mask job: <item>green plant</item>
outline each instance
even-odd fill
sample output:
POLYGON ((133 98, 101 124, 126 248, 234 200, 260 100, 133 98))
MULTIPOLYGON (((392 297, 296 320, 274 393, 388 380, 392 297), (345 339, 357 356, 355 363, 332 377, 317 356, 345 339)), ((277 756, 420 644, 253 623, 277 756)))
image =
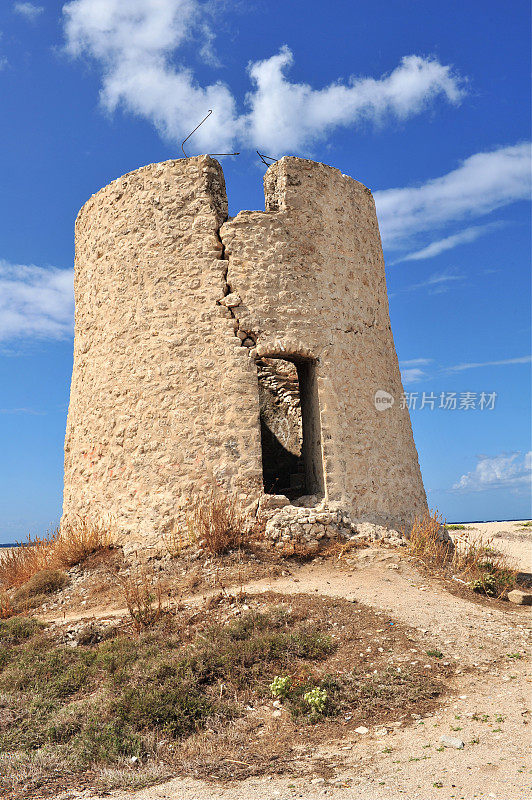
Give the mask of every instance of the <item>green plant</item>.
POLYGON ((14 616, 8 619, 0 621, 0 644, 17 644, 31 638, 39 631, 45 627, 43 623, 34 619, 21 616, 14 616))
POLYGON ((490 597, 493 597, 497 595, 497 583, 495 575, 491 572, 482 572, 479 577, 469 582, 469 587, 475 592, 484 594, 490 597))
POLYGON ((196 688, 179 679, 170 679, 161 683, 163 685, 145 686, 143 691, 139 692, 136 687, 128 688, 115 703, 112 710, 118 720, 131 726, 136 730, 151 729, 159 729, 176 738, 192 733, 197 727, 214 713, 216 705, 196 688))
POLYGON ((328 698, 327 691, 319 687, 314 687, 314 688, 306 692, 303 697, 304 702, 309 706, 314 714, 323 714, 325 710, 328 698))
POLYGON ((517 585, 517 571, 510 566, 506 556, 493 548, 491 539, 484 541, 481 536, 475 536, 467 532, 454 538, 454 542, 443 541, 442 530, 459 530, 458 526, 446 526, 438 512, 428 513, 415 520, 410 533, 409 542, 409 549, 412 555, 424 562, 427 568, 458 579, 475 592, 484 594, 490 597, 504 597, 509 590, 517 585))
POLYGON ((278 698, 285 698, 288 696, 291 686, 291 678, 288 676, 280 677, 282 676, 276 676, 273 680, 269 687, 271 693, 273 697, 278 698))
POLYGON ((466 526, 462 524, 446 524, 445 527, 446 530, 451 531, 462 530, 466 530, 466 526))
MULTIPOLYGON (((18 796, 37 796, 43 783, 68 789, 75 783, 89 786, 95 775, 105 774, 107 780, 141 781, 143 776, 172 774, 178 764, 191 771, 228 777, 232 772, 271 771, 278 740, 283 748, 288 731, 337 717, 339 723, 360 714, 371 724, 391 718, 389 714, 432 707, 443 684, 420 668, 378 669, 367 676, 367 664, 353 665, 351 647, 344 648, 343 634, 352 642, 349 625, 339 627, 334 638, 326 635, 342 603, 344 618, 373 633, 377 620, 369 613, 364 623, 348 603, 262 595, 259 600, 248 598, 251 609, 240 608, 236 619, 227 599, 213 609, 190 608, 177 615, 164 612, 164 624, 143 627, 123 621, 110 627, 103 621, 78 631, 78 648, 63 643, 63 631, 52 625, 47 630, 35 620, 16 617, 0 622, 0 720, 7 724, 0 725, 0 796, 16 787, 18 796), (265 740, 254 738, 255 722, 246 711, 260 706, 272 695, 271 685, 288 693, 284 703, 293 720, 283 713, 280 730, 265 740)), ((156 585, 150 579, 147 592, 155 596, 156 585)), ((328 736, 332 728, 328 724, 320 736, 328 736)))
POLYGON ((65 572, 58 570, 44 569, 34 574, 23 584, 18 588, 14 595, 14 599, 17 604, 36 596, 50 594, 62 589, 68 581, 68 577, 65 572))
POLYGON ((427 656, 437 658, 439 659, 443 657, 443 652, 438 650, 427 650, 426 653, 427 656))

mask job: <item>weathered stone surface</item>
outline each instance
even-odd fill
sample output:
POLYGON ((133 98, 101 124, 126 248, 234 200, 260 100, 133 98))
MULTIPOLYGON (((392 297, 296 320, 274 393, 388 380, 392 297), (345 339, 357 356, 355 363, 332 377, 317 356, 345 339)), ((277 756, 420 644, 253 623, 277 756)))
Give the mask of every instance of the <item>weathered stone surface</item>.
MULTIPOLYGON (((298 523, 307 537, 325 537, 331 524, 352 534, 354 522, 397 528, 427 508, 407 409, 399 405, 402 388, 389 320, 382 252, 373 200, 368 189, 331 167, 297 158, 282 158, 265 175, 266 212, 242 212, 229 223, 222 167, 208 155, 149 165, 114 181, 87 201, 76 221, 76 323, 72 385, 65 446, 64 520, 78 514, 113 520, 120 540, 134 546, 157 547, 165 530, 181 520, 191 498, 212 480, 235 495, 244 507, 254 510, 264 494, 256 359, 287 358, 298 365, 312 365, 315 388, 312 437, 318 459, 320 491, 297 503, 298 523), (397 401, 383 412, 375 409, 374 396, 379 389, 389 392, 397 401)), ((274 501, 272 511, 283 514, 288 507, 274 501)))
POLYGON ((459 738, 446 735, 442 735, 439 740, 442 745, 446 747, 452 747, 456 749, 464 749, 464 742, 459 738))
POLYGON ((532 605, 532 593, 519 590, 513 590, 508 593, 508 600, 513 603, 523 605, 532 605))
POLYGON ((257 357, 311 358, 316 364, 326 502, 336 504, 350 512, 350 517, 397 528, 427 509, 407 408, 401 408, 402 384, 390 327, 383 258, 373 198, 366 187, 332 167, 287 156, 269 168, 265 176, 266 212, 242 212, 222 226, 220 233, 228 263, 227 281, 232 291, 237 291, 243 302, 235 312, 240 328, 250 332, 255 340, 257 357), (374 400, 377 390, 385 390, 395 398, 393 406, 378 412, 374 400))
POLYGON ((245 498, 260 495, 262 483, 255 369, 235 333, 235 322, 228 311, 216 303, 226 292, 225 270, 218 230, 228 215, 224 181, 220 165, 208 156, 147 166, 119 179, 97 193, 83 206, 76 223, 76 265, 75 274, 76 320, 73 373, 65 448, 64 517, 76 514, 112 518, 121 539, 139 545, 157 545, 193 494, 200 492, 207 479, 217 480, 245 498))
POLYGON ((406 546, 406 540, 401 532, 371 523, 358 523, 349 519, 345 512, 326 508, 326 501, 322 500, 315 508, 303 508, 298 505, 288 504, 281 508, 261 507, 264 516, 267 520, 265 528, 266 536, 282 548, 287 541, 296 540, 310 544, 317 544, 325 539, 352 539, 363 542, 380 542, 387 545, 396 546, 406 546))

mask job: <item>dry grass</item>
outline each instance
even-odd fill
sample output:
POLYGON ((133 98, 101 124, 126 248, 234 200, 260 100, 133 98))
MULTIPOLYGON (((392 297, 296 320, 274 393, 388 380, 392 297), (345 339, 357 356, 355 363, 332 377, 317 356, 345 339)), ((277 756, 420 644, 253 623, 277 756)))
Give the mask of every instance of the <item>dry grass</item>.
POLYGON ((163 541, 168 552, 172 558, 177 558, 181 556, 186 549, 190 547, 195 543, 195 539, 191 535, 192 533, 189 529, 189 524, 185 528, 178 524, 174 524, 171 529, 163 534, 163 541))
POLYGON ((427 562, 440 567, 446 565, 452 560, 454 552, 454 546, 450 543, 443 541, 441 537, 445 524, 441 515, 436 511, 432 513, 427 512, 423 517, 415 519, 412 529, 408 538, 410 552, 415 556, 427 562))
POLYGON ((48 598, 48 596, 62 589, 68 582, 68 575, 61 570, 52 570, 46 569, 36 573, 27 581, 19 587, 12 593, 13 607, 13 613, 27 612, 31 609, 43 604, 48 598))
POLYGON ((0 594, 0 620, 7 619, 15 614, 15 610, 13 606, 10 598, 5 594, 0 594))
POLYGON ((479 535, 475 536, 467 531, 455 537, 455 543, 446 541, 441 537, 446 527, 441 515, 436 511, 415 519, 409 539, 409 549, 411 554, 423 561, 427 567, 450 575, 474 591, 490 597, 505 598, 509 590, 516 586, 518 572, 510 563, 508 557, 492 548, 492 539, 485 540, 479 535))
POLYGON ((122 589, 125 601, 134 627, 137 632, 155 626, 161 618, 164 612, 162 604, 162 591, 160 581, 157 581, 143 569, 139 569, 132 575, 116 575, 117 579, 122 589))
POLYGON ((220 594, 217 601, 164 616, 163 623, 137 633, 128 623, 79 632, 76 648, 66 642, 63 629, 20 617, 0 622, 0 795, 11 800, 40 796, 54 797, 66 789, 138 787, 174 773, 226 779, 301 770, 304 775, 315 769, 314 752, 318 744, 353 736, 357 725, 378 726, 394 719, 409 725, 412 712, 423 715, 434 707, 452 669, 436 656, 428 670, 425 643, 411 630, 386 615, 342 599, 268 593, 245 597, 220 594), (273 703, 271 683, 280 676, 290 677, 290 688, 282 699, 280 717, 273 703), (327 702, 320 714, 312 714, 304 699, 306 693, 318 687, 327 694, 327 702), (298 749, 304 744, 313 758, 302 760, 298 749), (361 652, 361 640, 372 646, 361 652))
POLYGON ((20 587, 37 574, 45 570, 54 570, 67 569, 84 560, 88 555, 111 545, 111 535, 108 527, 90 522, 85 518, 79 518, 76 522, 54 530, 49 537, 28 537, 27 541, 0 555, 0 585, 4 590, 14 587, 20 587))
POLYGON ((240 511, 236 499, 225 494, 215 485, 201 495, 197 496, 191 503, 186 520, 186 533, 173 532, 173 541, 174 547, 182 548, 183 544, 191 545, 196 544, 212 555, 220 555, 232 550, 237 550, 250 545, 260 537, 259 525, 253 526, 240 511))

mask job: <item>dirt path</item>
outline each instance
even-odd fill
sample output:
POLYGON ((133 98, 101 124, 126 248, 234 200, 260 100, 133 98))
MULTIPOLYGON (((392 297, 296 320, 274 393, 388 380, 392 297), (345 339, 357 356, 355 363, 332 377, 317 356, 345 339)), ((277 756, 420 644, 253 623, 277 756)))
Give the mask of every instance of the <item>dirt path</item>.
MULTIPOLYGON (((441 708, 433 715, 417 720, 408 728, 389 726, 386 735, 374 730, 340 741, 304 757, 312 761, 315 756, 334 758, 335 778, 325 780, 321 776, 257 778, 225 784, 178 778, 161 785, 136 792, 110 792, 116 800, 260 800, 298 798, 338 800, 395 800, 403 797, 412 800, 474 800, 525 800, 532 797, 532 780, 529 754, 531 714, 527 707, 532 686, 525 656, 532 625, 526 609, 499 610, 451 595, 435 582, 422 576, 395 551, 370 549, 362 551, 349 565, 335 566, 328 562, 307 564, 280 578, 253 582, 242 588, 253 594, 271 589, 288 594, 311 593, 360 601, 418 629, 426 638, 427 650, 440 649, 445 660, 455 661, 459 671, 441 708), (462 738, 465 749, 442 748, 439 741, 442 735, 462 738)), ((97 800, 94 794, 82 793, 77 796, 97 800)))

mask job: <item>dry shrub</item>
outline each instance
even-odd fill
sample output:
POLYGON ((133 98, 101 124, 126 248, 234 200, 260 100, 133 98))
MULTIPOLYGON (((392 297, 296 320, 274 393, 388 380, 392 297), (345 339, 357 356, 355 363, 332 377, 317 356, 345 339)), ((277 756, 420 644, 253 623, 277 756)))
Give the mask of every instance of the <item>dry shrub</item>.
POLYGON ((80 563, 91 554, 98 551, 111 546, 112 538, 109 526, 94 523, 85 518, 80 517, 75 522, 64 525, 54 543, 54 554, 61 568, 68 568, 80 563))
POLYGON ((187 515, 187 522, 188 542, 191 544, 196 542, 208 552, 214 555, 219 555, 231 550, 236 550, 249 545, 259 537, 258 526, 251 525, 240 511, 236 500, 224 494, 217 487, 213 487, 194 499, 187 515))
POLYGON ((9 597, 5 594, 0 594, 0 620, 7 619, 11 617, 16 613, 11 601, 9 597))
POLYGON ((0 554, 0 585, 5 589, 21 586, 36 574, 45 570, 56 570, 67 569, 81 562, 93 552, 111 546, 111 534, 108 527, 90 522, 85 518, 80 518, 75 522, 56 528, 49 537, 28 537, 27 541, 0 554))
POLYGON ((292 538, 291 540, 287 541, 279 551, 279 555, 284 558, 293 558, 302 561, 306 561, 314 559, 321 551, 319 543, 315 542, 309 543, 300 540, 296 538, 292 538))
POLYGON ((408 538, 410 552, 424 561, 440 568, 449 565, 453 558, 454 546, 451 542, 444 541, 442 535, 445 525, 442 517, 437 510, 432 513, 427 512, 420 518, 416 517, 408 538))
POLYGON ((142 629, 154 627, 165 612, 162 606, 162 592, 159 580, 155 581, 153 577, 149 576, 145 570, 139 569, 133 574, 116 576, 122 589, 127 607, 135 629, 139 634, 142 629))
POLYGON ((45 569, 57 567, 55 561, 51 558, 55 531, 50 539, 28 536, 28 540, 17 547, 8 550, 0 555, 0 584, 4 589, 21 586, 35 574, 45 569))
POLYGON ((455 549, 453 561, 454 570, 475 591, 491 597, 506 597, 508 592, 517 586, 518 570, 513 567, 510 559, 504 554, 494 549, 492 537, 484 541, 480 535, 475 536, 469 533, 465 533, 455 539, 455 549))
POLYGON ((347 556, 353 555, 353 552, 367 548, 368 546, 367 542, 354 539, 345 540, 343 539, 333 539, 328 542, 321 551, 321 555, 325 557, 331 557, 336 558, 339 560, 347 556))
POLYGON ((163 540, 166 548, 171 557, 175 558, 179 557, 186 548, 191 546, 195 543, 188 526, 184 528, 175 523, 168 531, 163 534, 163 540))
POLYGON ((467 531, 455 538, 455 543, 443 541, 442 534, 446 527, 441 515, 436 511, 415 519, 409 539, 409 549, 412 554, 420 559, 430 568, 448 573, 474 591, 491 597, 504 598, 510 590, 516 586, 518 571, 511 566, 510 561, 506 555, 493 549, 491 539, 485 540, 479 535, 475 536, 467 531))

